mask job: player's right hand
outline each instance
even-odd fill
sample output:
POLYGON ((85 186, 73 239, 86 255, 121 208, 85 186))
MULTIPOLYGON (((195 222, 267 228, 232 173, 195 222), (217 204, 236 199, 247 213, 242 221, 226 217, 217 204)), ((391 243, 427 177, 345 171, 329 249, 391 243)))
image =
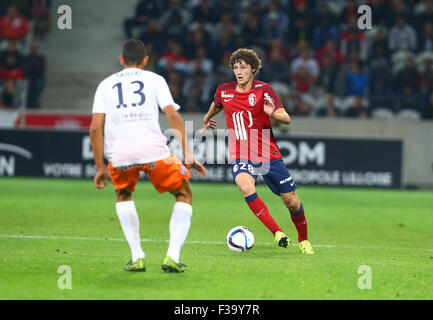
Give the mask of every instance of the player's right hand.
POLYGON ((206 121, 206 118, 204 121, 204 130, 210 129, 214 129, 216 128, 216 124, 217 124, 215 120, 209 119, 211 120, 206 121))
POLYGON ((95 175, 94 180, 94 186, 99 189, 102 189, 108 185, 108 173, 105 167, 101 169, 98 169, 95 175), (103 180, 104 184, 102 186, 101 184, 101 180, 103 180))
POLYGON ((195 159, 193 159, 192 163, 186 163, 185 165, 189 170, 191 175, 194 175, 192 169, 196 169, 198 173, 199 176, 207 177, 207 172, 205 167, 200 162, 195 159))

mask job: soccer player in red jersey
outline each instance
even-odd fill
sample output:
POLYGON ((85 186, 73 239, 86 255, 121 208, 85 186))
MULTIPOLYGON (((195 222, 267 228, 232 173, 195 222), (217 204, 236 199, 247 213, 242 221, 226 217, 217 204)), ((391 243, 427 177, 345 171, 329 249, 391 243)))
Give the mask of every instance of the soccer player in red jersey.
POLYGON ((257 194, 255 187, 258 175, 261 175, 273 193, 280 196, 285 206, 289 209, 291 218, 297 230, 301 253, 313 254, 314 252, 307 236, 307 226, 303 206, 296 193, 297 186, 283 162, 282 158, 271 129, 270 116, 282 123, 289 124, 291 120, 272 88, 269 84, 253 79, 261 67, 261 61, 253 50, 242 48, 235 51, 230 58, 230 65, 236 77, 236 81, 219 85, 216 90, 214 101, 204 119, 204 129, 216 129, 216 121, 211 119, 224 109, 226 113, 226 119, 229 132, 229 150, 234 180, 244 197, 250 209, 274 235, 276 244, 285 248, 291 242, 269 213, 267 207, 257 194))

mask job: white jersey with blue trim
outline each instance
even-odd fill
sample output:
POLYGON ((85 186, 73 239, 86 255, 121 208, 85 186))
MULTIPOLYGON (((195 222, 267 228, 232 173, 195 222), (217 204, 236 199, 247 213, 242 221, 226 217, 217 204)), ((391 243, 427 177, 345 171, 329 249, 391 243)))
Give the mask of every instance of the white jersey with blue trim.
POLYGON ((152 162, 166 158, 170 155, 166 136, 162 133, 159 123, 159 109, 163 110, 166 106, 173 105, 177 111, 180 107, 174 102, 167 83, 163 77, 152 72, 134 68, 127 68, 112 75, 101 82, 96 90, 92 113, 102 113, 106 115, 105 120, 104 136, 105 152, 113 167, 118 167, 152 162))

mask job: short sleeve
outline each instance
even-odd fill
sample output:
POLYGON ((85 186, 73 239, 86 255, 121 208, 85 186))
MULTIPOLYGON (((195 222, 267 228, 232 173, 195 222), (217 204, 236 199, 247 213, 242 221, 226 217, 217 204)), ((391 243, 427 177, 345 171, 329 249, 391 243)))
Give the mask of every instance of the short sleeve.
POLYGON ((163 77, 159 76, 156 85, 156 92, 158 104, 161 110, 170 105, 174 106, 176 110, 180 110, 180 106, 174 102, 173 98, 169 89, 168 85, 166 81, 163 77))
POLYGON ((220 87, 217 87, 214 97, 214 103, 215 107, 219 108, 223 108, 222 102, 221 100, 221 96, 220 87))
POLYGON ((283 108, 283 106, 274 90, 273 89, 270 85, 266 85, 265 87, 264 85, 264 96, 265 98, 269 97, 273 103, 275 109, 283 108))
POLYGON ((103 88, 102 82, 98 87, 95 94, 94 99, 92 111, 92 113, 106 113, 106 109, 104 101, 103 88))

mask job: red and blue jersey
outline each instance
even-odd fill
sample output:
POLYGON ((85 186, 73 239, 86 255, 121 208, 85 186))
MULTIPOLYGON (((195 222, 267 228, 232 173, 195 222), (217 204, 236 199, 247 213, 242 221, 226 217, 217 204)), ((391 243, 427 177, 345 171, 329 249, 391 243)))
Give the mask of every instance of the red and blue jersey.
POLYGON ((237 159, 249 160, 255 162, 262 162, 269 161, 281 158, 281 154, 277 145, 271 129, 270 118, 264 111, 264 99, 270 99, 273 103, 276 110, 283 107, 272 87, 268 84, 254 79, 251 90, 244 92, 240 92, 236 90, 236 82, 225 83, 218 86, 214 98, 214 103, 216 107, 225 109, 227 126, 229 130, 229 145, 230 161, 237 159))

